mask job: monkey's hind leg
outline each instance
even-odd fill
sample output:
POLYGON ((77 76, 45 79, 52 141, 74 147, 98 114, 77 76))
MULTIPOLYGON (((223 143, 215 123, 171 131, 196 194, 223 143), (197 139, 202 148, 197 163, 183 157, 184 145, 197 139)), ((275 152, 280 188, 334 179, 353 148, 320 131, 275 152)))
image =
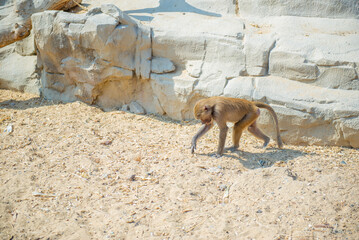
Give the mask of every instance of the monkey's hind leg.
POLYGON ((239 121, 238 122, 234 124, 233 129, 232 142, 233 140, 233 149, 238 149, 239 145, 239 142, 242 135, 243 131, 244 130, 254 122, 255 122, 258 117, 259 117, 259 113, 255 112, 251 113, 249 113, 239 121))
POLYGON ((257 126, 257 125, 256 121, 254 122, 248 127, 248 131, 254 135, 256 137, 264 141, 263 148, 266 148, 270 140, 270 138, 263 133, 257 126))

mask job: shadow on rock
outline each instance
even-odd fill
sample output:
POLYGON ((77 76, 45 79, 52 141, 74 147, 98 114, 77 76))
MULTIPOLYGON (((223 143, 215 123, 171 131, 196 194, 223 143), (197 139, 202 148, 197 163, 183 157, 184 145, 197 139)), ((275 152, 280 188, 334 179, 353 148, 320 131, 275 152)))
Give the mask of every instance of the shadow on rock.
MULTIPOLYGON (((128 14, 139 13, 148 13, 171 12, 188 12, 193 13, 210 16, 216 17, 220 17, 223 15, 215 13, 202 10, 198 8, 194 7, 186 2, 185 0, 160 0, 159 2, 159 6, 154 8, 147 8, 141 9, 124 11, 128 14)), ((147 19, 151 21, 151 18, 147 19)))

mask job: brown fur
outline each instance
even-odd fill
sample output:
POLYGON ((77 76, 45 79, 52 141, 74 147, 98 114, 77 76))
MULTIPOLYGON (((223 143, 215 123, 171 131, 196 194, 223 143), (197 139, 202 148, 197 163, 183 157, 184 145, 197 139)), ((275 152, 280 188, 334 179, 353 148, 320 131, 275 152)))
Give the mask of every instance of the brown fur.
POLYGON ((217 97, 212 97, 205 99, 199 100, 194 107, 194 115, 196 119, 200 119, 202 121, 203 125, 192 140, 191 152, 193 153, 196 148, 196 144, 198 139, 211 129, 213 125, 213 121, 215 121, 219 127, 220 130, 219 143, 217 151, 218 156, 223 154, 226 136, 228 131, 227 122, 231 122, 235 123, 233 127, 233 135, 232 137, 234 146, 232 147, 236 150, 239 146, 239 141, 243 131, 246 129, 256 137, 264 141, 263 148, 268 145, 270 138, 263 133, 257 126, 256 121, 260 114, 259 108, 263 108, 268 109, 274 120, 277 136, 277 143, 279 148, 282 148, 283 144, 280 135, 277 116, 273 109, 267 104, 258 102, 254 102, 239 98, 217 97))

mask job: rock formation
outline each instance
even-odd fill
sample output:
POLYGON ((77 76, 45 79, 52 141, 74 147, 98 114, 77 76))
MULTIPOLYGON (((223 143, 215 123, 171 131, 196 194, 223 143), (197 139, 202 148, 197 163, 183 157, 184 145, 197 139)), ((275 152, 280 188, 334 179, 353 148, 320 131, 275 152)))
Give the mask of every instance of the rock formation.
POLYGON ((1 68, 0 75, 0 88, 15 89, 28 92, 39 93, 39 76, 37 72, 36 65, 37 60, 34 42, 34 38, 31 32, 32 27, 31 20, 32 14, 50 9, 57 10, 63 9, 66 10, 76 6, 76 4, 81 3, 82 0, 78 0, 75 2, 71 0, 42 0, 38 1, 30 0, 5 0, 1 2, 0 13, 0 64, 1 68))
MULTIPOLYGON (((226 8, 212 9, 198 0, 178 1, 176 5, 171 1, 160 0, 159 6, 133 10, 122 11, 114 5, 106 4, 93 8, 86 13, 79 14, 57 11, 47 11, 31 15, 37 51, 37 63, 41 77, 41 92, 46 98, 68 101, 81 100, 107 109, 118 108, 133 102, 142 106, 146 112, 165 114, 175 119, 191 119, 193 106, 199 98, 220 95, 238 97, 267 102, 277 111, 284 142, 298 144, 338 145, 359 147, 359 33, 358 6, 355 1, 324 1, 312 3, 302 0, 287 6, 277 8, 275 4, 267 6, 263 1, 220 1, 226 8), (323 9, 326 3, 325 11, 315 11, 306 5, 315 4, 315 9, 323 9), (299 3, 303 11, 294 11, 299 3), (257 16, 253 8, 259 8, 257 16)), ((261 125, 270 133, 273 124, 268 114, 263 114, 261 125)))
POLYGON ((0 48, 22 39, 26 37, 30 34, 31 26, 31 15, 37 12, 41 12, 45 10, 54 10, 69 9, 77 5, 75 3, 81 3, 81 0, 76 0, 76 2, 72 0, 42 0, 38 1, 30 0, 2 0, 3 9, 10 14, 3 15, 0 19, 0 48))

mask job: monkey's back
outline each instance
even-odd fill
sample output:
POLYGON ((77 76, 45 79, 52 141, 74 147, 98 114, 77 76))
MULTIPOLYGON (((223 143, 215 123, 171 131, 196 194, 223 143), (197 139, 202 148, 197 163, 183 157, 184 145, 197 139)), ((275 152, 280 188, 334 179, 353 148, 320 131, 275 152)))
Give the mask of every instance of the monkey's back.
POLYGON ((257 108, 252 102, 245 99, 225 97, 218 96, 216 97, 211 97, 207 99, 204 99, 206 104, 213 106, 214 110, 214 111, 213 115, 216 121, 218 121, 218 117, 220 116, 226 120, 224 121, 233 122, 237 122, 241 120, 248 112, 252 112, 257 111, 257 108))

